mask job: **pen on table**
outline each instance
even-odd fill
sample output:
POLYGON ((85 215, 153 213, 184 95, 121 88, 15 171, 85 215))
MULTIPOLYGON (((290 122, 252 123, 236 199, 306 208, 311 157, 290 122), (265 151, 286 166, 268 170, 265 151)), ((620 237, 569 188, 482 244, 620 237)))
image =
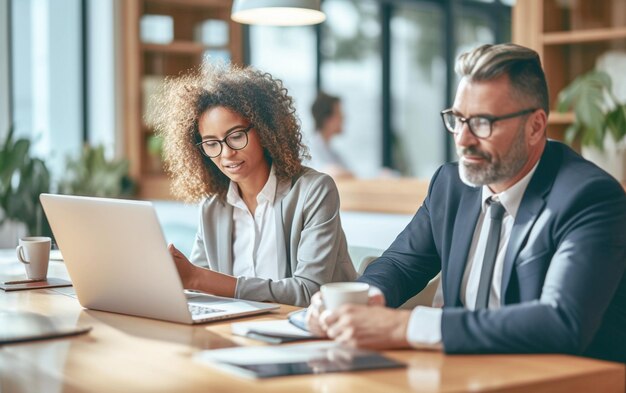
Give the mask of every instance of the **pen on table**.
POLYGON ((298 328, 307 332, 309 332, 308 327, 307 329, 305 318, 307 309, 302 309, 304 310, 300 310, 292 312, 288 314, 288 321, 293 325, 298 328))

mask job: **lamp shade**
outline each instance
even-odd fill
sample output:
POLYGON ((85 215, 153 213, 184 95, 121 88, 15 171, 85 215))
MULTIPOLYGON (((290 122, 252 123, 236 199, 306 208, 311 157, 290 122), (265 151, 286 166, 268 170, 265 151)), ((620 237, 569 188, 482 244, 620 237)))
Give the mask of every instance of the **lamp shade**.
POLYGON ((320 9, 320 0, 234 0, 231 15, 231 19, 239 23, 263 25, 287 26, 308 25, 320 23, 326 19, 325 15, 320 9))

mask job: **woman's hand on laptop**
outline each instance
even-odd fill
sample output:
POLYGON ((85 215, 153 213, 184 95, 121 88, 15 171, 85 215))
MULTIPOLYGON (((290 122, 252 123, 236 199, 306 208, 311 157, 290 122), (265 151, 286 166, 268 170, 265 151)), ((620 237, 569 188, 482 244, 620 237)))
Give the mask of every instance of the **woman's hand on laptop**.
POLYGON ((184 288, 196 290, 220 296, 231 297, 235 297, 237 278, 205 268, 197 266, 191 263, 184 254, 177 249, 173 244, 168 244, 168 250, 173 258, 176 267, 184 288))
POLYGON ((190 262, 185 255, 176 248, 173 244, 168 244, 168 250, 172 256, 176 267, 182 282, 184 288, 189 289, 193 289, 195 285, 192 284, 192 280, 196 277, 196 273, 197 267, 190 262))

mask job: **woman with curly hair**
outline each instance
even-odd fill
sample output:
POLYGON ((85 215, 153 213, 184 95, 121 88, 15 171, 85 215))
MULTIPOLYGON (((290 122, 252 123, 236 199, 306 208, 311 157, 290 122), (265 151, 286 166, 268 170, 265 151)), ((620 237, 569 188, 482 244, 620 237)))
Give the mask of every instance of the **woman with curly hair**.
POLYGON ((202 201, 198 231, 189 260, 171 244, 170 249, 185 288, 197 290, 223 296, 304 306, 309 304, 311 296, 326 282, 354 280, 356 274, 347 251, 347 244, 340 222, 338 193, 332 178, 301 165, 306 152, 292 100, 280 81, 268 74, 249 68, 207 64, 200 70, 166 81, 157 116, 158 129, 163 137, 166 168, 173 178, 172 187, 173 193, 187 201, 202 201))

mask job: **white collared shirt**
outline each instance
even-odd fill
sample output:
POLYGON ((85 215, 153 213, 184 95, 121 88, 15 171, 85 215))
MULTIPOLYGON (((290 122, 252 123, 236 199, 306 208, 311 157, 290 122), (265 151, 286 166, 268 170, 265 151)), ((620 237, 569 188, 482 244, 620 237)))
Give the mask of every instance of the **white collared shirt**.
POLYGON ((310 160, 305 164, 319 171, 324 172, 332 169, 345 171, 349 170, 346 164, 339 154, 333 149, 329 142, 325 141, 320 130, 315 130, 314 134, 309 138, 307 145, 309 149, 310 160))
POLYGON ((227 203, 233 206, 233 231, 232 235, 233 259, 233 276, 238 277, 243 276, 279 280, 282 272, 278 272, 277 253, 277 237, 278 229, 282 234, 282 228, 276 228, 276 214, 280 214, 280 203, 275 207, 275 201, 280 200, 288 191, 289 183, 284 181, 279 182, 272 167, 266 184, 257 196, 257 206, 253 216, 240 195, 238 185, 231 180, 226 198, 227 203))
MULTIPOLYGON (((505 255, 516 215, 527 187, 538 165, 538 161, 533 168, 518 182, 506 190, 498 194, 494 194, 487 185, 482 187, 481 212, 477 221, 469 253, 461 286, 461 300, 467 309, 474 310, 488 234, 489 232, 490 220, 485 220, 487 209, 487 200, 492 196, 500 202, 505 209, 503 218, 497 255, 493 275, 488 305, 489 309, 500 308, 502 275, 505 255)), ((407 341, 416 348, 441 348, 441 327, 442 309, 438 308, 418 306, 413 311, 407 329, 407 341)))

